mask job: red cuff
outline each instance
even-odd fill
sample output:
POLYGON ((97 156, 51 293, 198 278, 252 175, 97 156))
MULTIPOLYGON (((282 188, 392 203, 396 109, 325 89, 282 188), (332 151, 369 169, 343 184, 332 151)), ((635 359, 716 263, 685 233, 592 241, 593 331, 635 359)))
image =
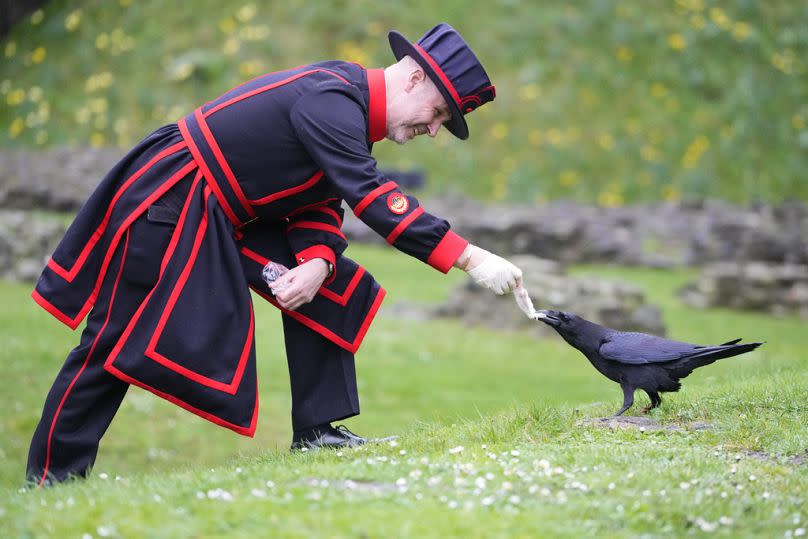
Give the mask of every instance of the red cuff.
POLYGON ((428 258, 427 263, 443 273, 447 273, 467 246, 469 242, 454 232, 449 230, 432 252, 428 258))
POLYGON ((296 261, 299 265, 315 258, 322 258, 329 262, 333 268, 331 275, 324 281, 323 285, 330 284, 334 279, 336 275, 336 259, 334 251, 329 247, 325 245, 314 245, 295 254, 296 261))

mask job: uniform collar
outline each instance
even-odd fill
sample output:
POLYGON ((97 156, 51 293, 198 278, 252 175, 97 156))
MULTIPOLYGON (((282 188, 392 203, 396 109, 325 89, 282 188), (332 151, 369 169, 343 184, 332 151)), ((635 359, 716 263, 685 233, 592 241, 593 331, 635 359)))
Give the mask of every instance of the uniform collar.
POLYGON ((383 140, 386 135, 386 86, 384 74, 384 69, 367 69, 367 77, 369 97, 368 111, 369 109, 368 126, 368 134, 369 142, 374 143, 383 140))

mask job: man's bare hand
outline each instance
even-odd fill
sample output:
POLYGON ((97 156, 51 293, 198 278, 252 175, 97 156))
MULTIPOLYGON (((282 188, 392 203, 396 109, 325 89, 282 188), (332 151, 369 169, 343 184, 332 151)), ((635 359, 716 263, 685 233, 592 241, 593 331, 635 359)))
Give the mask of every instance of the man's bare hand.
POLYGON ((328 275, 328 265, 326 261, 320 258, 315 258, 291 269, 271 284, 269 286, 281 307, 290 310, 295 310, 301 306, 312 301, 317 292, 328 275))

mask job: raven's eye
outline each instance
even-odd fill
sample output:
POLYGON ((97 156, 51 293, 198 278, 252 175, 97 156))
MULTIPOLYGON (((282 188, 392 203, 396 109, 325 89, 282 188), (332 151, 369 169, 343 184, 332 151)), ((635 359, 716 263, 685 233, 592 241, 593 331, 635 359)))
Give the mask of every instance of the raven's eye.
POLYGON ((569 316, 565 313, 560 313, 559 317, 562 321, 567 322, 570 320, 569 316))

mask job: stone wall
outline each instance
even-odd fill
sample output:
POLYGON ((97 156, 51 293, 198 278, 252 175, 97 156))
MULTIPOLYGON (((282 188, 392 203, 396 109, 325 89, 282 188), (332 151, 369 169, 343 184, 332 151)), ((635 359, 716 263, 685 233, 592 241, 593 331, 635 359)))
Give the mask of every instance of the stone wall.
MULTIPOLYGON (((448 220, 456 231, 473 242, 504 256, 527 254, 564 263, 609 263, 655 267, 700 266, 726 261, 808 265, 808 205, 794 201, 778 205, 760 204, 741 206, 710 200, 673 203, 661 202, 641 204, 620 208, 603 208, 563 200, 535 206, 487 204, 457 196, 421 200, 427 210, 448 220)), ((33 211, 75 213, 94 187, 125 152, 117 149, 54 149, 46 151, 0 151, 0 211, 33 211)), ((0 231, 3 253, 0 259, 0 273, 11 278, 27 278, 31 271, 15 269, 17 265, 29 265, 29 260, 46 260, 54 243, 53 237, 61 235, 58 224, 70 221, 66 217, 45 227, 29 226, 24 240, 20 239, 20 222, 37 223, 41 217, 21 218, 15 214, 1 219, 9 221, 0 231), (38 247, 42 252, 32 253, 38 247)), ((385 243, 347 210, 344 230, 350 241, 385 243)))
POLYGON ((808 265, 752 263, 729 263, 712 264, 704 268, 697 280, 680 290, 679 295, 685 303, 696 308, 719 307, 742 310, 760 311, 780 316, 792 314, 808 320, 808 265))

